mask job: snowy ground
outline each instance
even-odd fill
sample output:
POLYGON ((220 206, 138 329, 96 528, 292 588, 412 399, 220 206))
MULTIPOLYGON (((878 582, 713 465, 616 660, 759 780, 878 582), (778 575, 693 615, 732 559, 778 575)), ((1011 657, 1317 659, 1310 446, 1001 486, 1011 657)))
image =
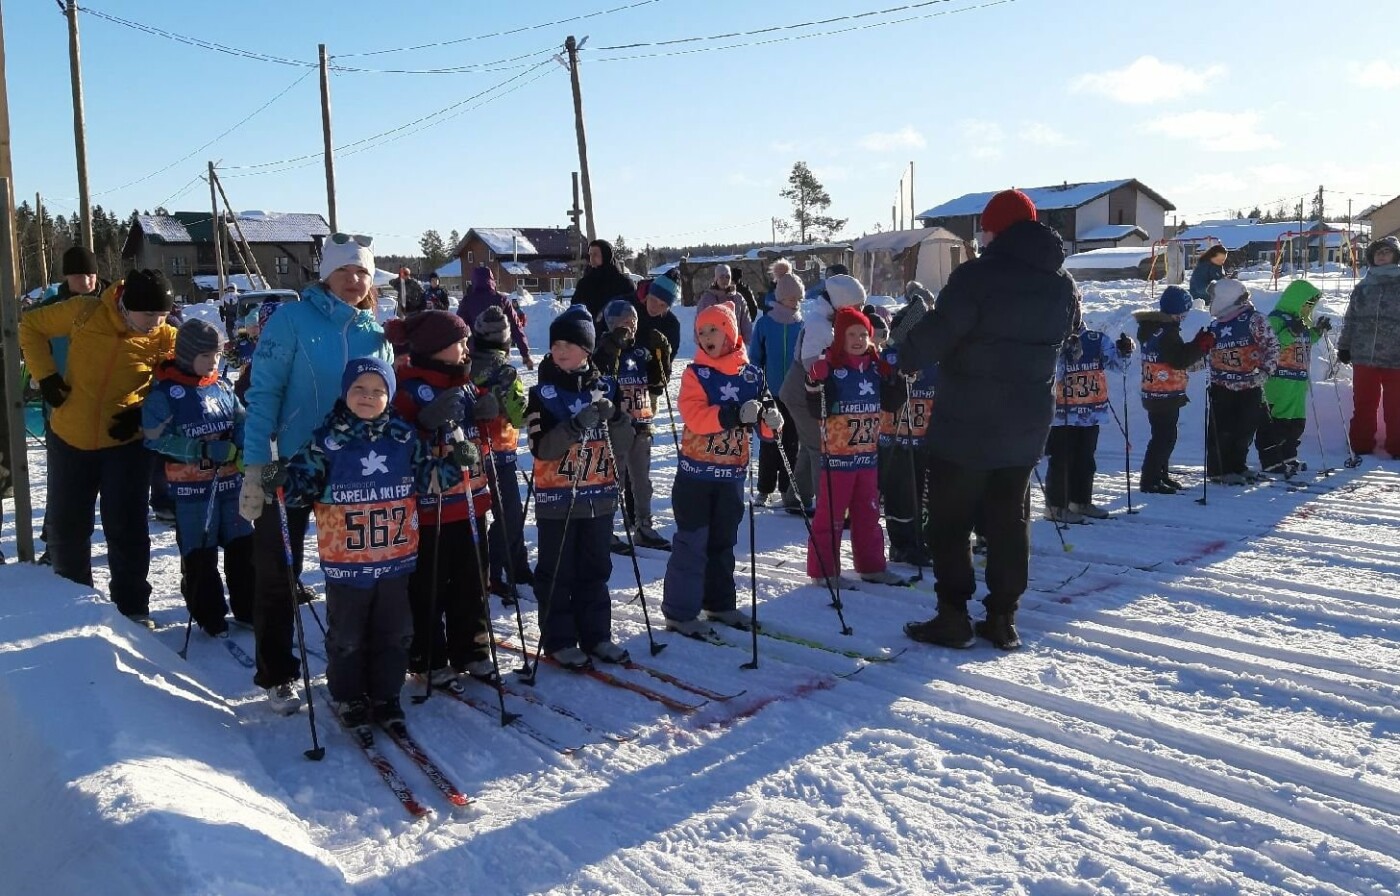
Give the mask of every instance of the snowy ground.
MULTIPOLYGON (((591 893, 1327 894, 1380 896, 1400 891, 1400 650, 1400 462, 1368 457, 1362 467, 1320 480, 1314 491, 1211 489, 1206 507, 1187 496, 1133 496, 1135 513, 1066 531, 1067 551, 1048 522, 1033 525, 1032 585, 1020 619, 1025 649, 946 651, 907 642, 901 624, 931 613, 930 581, 914 590, 872 587, 845 596, 853 636, 841 637, 825 591, 804 584, 801 520, 760 510, 757 540, 758 613, 773 626, 852 651, 897 657, 878 663, 762 638, 759 670, 743 671, 749 641, 735 633, 733 650, 666 636, 667 650, 650 658, 630 563, 613 564, 616 631, 638 659, 738 697, 683 714, 600 683, 544 668, 536 696, 572 710, 582 722, 510 697, 509 707, 557 738, 591 742, 567 758, 446 697, 409 709, 410 726, 447 771, 477 802, 459 818, 404 756, 385 748, 434 817, 414 823, 318 703, 325 761, 308 763, 306 712, 287 720, 268 714, 242 665, 197 633, 186 663, 175 655, 184 634, 173 532, 153 523, 156 634, 135 629, 102 602, 36 568, 0 568, 0 768, 6 836, 0 838, 5 893, 591 893)), ((1303 451, 1314 470, 1346 456, 1338 408, 1351 406, 1345 380, 1316 383, 1317 413, 1303 451)), ((1089 320, 1115 335, 1147 301, 1141 283, 1085 284, 1089 320)), ((1101 438, 1099 500, 1124 511, 1122 439, 1110 423, 1101 438)), ((1201 401, 1187 411, 1175 463, 1200 484, 1201 401)), ((662 522, 667 525, 674 447, 663 423, 654 464, 662 522)), ((655 613, 663 555, 647 553, 638 564, 655 613)), ((1127 403, 1137 465, 1146 423, 1136 399, 1127 403)), ((532 345, 542 351, 550 311, 530 306, 532 345)), ((1348 282, 1329 283, 1323 314, 1343 311, 1348 282)), ((321 635, 308 615, 312 674, 323 671, 321 635)), ((515 616, 496 608, 497 631, 514 631, 515 616)), ((0 547, 14 556, 11 506, 0 547)), ((43 456, 30 454, 42 505, 43 456)))

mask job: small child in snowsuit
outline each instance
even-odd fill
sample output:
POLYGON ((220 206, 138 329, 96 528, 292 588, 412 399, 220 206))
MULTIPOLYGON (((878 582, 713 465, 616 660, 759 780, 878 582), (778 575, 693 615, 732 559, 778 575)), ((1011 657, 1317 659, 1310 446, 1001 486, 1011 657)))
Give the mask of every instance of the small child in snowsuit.
POLYGON ((486 470, 494 507, 489 533, 489 590, 511 605, 516 599, 518 585, 532 586, 534 582, 524 537, 524 511, 520 493, 517 454, 520 430, 525 420, 525 388, 509 359, 511 324, 505 312, 498 306, 488 306, 477 317, 471 328, 470 363, 472 382, 478 392, 494 394, 500 410, 498 417, 478 420, 486 452, 486 470))
POLYGON ((1312 314, 1322 293, 1316 286, 1304 279, 1295 281, 1287 287, 1266 319, 1280 346, 1277 367, 1264 385, 1264 414, 1254 438, 1262 472, 1283 474, 1287 479, 1308 468, 1296 456, 1305 429, 1312 346, 1321 334, 1331 329, 1331 320, 1324 316, 1313 323, 1312 314))
POLYGON ((855 568, 863 581, 881 584, 900 583, 903 579, 887 571, 883 536, 879 525, 878 450, 881 381, 892 373, 872 345, 873 327, 868 318, 853 306, 835 311, 833 343, 812 366, 808 375, 809 411, 818 422, 821 454, 815 513, 808 545, 807 572, 812 579, 841 588, 854 585, 841 577, 839 547, 845 518, 849 517, 855 568))
POLYGON ((252 357, 262 330, 271 316, 280 306, 280 301, 271 298, 264 301, 246 319, 236 349, 240 371, 234 390, 240 401, 246 401, 246 394, 252 382, 252 357))
POLYGON ((1207 476, 1215 481, 1230 485, 1241 485, 1257 479, 1257 474, 1247 467, 1247 454, 1263 413, 1262 385, 1272 375, 1278 364, 1279 342, 1264 316, 1253 307, 1248 290, 1236 279, 1220 279, 1209 287, 1211 320, 1208 331, 1216 338, 1209 356, 1210 378, 1207 423, 1207 476))
POLYGON ((432 457, 449 458, 456 452, 467 461, 457 485, 418 497, 419 537, 418 563, 409 580, 409 597, 413 616, 413 640, 409 650, 408 670, 418 676, 427 675, 430 685, 460 692, 462 672, 487 682, 497 675, 490 653, 482 567, 485 554, 486 515, 491 505, 484 465, 478 443, 477 417, 496 411, 495 400, 474 400, 467 354, 468 326, 455 313, 428 309, 385 323, 386 336, 403 354, 396 363, 397 387, 391 404, 401 419, 414 425, 432 457))
POLYGON ((1086 517, 1103 519, 1109 516, 1107 511, 1093 503, 1093 484, 1096 467, 1095 457, 1100 425, 1109 413, 1109 392, 1106 370, 1124 370, 1134 346, 1132 340, 1124 333, 1113 343, 1103 332, 1087 330, 1081 321, 1078 331, 1067 340, 1057 359, 1055 383, 1056 406, 1046 448, 1049 461, 1045 484, 1046 496, 1045 518, 1056 522, 1083 523, 1086 517))
MULTIPOLYGON (((883 497, 887 532, 890 540, 889 562, 925 566, 931 565, 923 532, 922 521, 926 459, 924 450, 937 382, 938 366, 932 363, 909 378, 896 374, 886 379, 881 391, 880 462, 880 493, 883 497)), ((892 370, 897 370, 899 347, 892 344, 884 350, 881 357, 892 370)))
POLYGON ((342 723, 366 736, 371 721, 386 726, 403 723, 400 699, 412 636, 412 619, 407 588, 419 550, 418 498, 451 488, 461 480, 462 459, 433 459, 412 425, 402 420, 390 407, 396 378, 386 361, 372 357, 351 360, 342 375, 342 397, 303 449, 281 470, 276 462, 264 478, 274 489, 285 483, 287 504, 297 506, 313 505, 321 564, 326 580, 327 622, 327 685, 342 723))
POLYGON ((590 359, 596 345, 592 317, 584 306, 570 306, 550 323, 550 354, 540 363, 538 383, 528 391, 526 423, 534 467, 538 548, 535 592, 540 601, 542 649, 564 668, 581 669, 591 665, 591 658, 612 664, 629 661, 629 653, 611 640, 610 578, 612 570, 610 546, 618 492, 614 463, 629 452, 633 429, 630 417, 619 407, 616 383, 600 374, 590 359))
POLYGON ((753 428, 768 436, 783 423, 776 406, 761 404, 766 391, 762 370, 749 363, 733 312, 728 304, 715 304, 701 311, 696 318, 696 357, 683 374, 679 402, 684 431, 672 495, 677 531, 665 574, 662 612, 668 629, 693 637, 704 637, 711 628, 699 619, 702 609, 707 620, 745 629, 753 623, 750 616, 736 608, 734 547, 744 511, 743 487, 748 474, 753 428))
POLYGON ((230 383, 217 374, 221 338, 216 328, 200 319, 190 319, 177 332, 174 358, 159 363, 155 373, 155 382, 142 407, 142 419, 146 446, 162 456, 176 511, 176 532, 181 558, 181 591, 190 615, 205 633, 215 637, 226 636, 228 607, 218 565, 218 548, 224 548, 224 574, 235 619, 251 627, 253 610, 252 525, 236 513, 243 476, 237 464, 245 412, 230 383))
POLYGON ((626 501, 623 509, 625 525, 630 523, 637 545, 651 549, 670 550, 671 544, 654 529, 652 513, 653 490, 650 480, 650 459, 653 442, 653 418, 652 391, 664 388, 668 375, 662 366, 665 359, 659 353, 651 352, 636 340, 639 318, 636 307, 629 299, 614 299, 605 306, 602 317, 608 331, 598 338, 594 364, 602 375, 613 379, 617 384, 620 404, 634 424, 634 437, 630 451, 621 458, 622 468, 619 472, 626 486, 626 501))
POLYGON ((1138 324, 1138 341, 1141 347, 1141 400, 1147 415, 1151 433, 1142 464, 1139 487, 1143 493, 1169 495, 1178 493, 1185 486, 1169 476, 1169 461, 1177 440, 1180 410, 1187 404, 1188 370, 1199 369, 1214 343, 1214 337, 1203 328, 1188 343, 1182 340, 1180 326, 1192 306, 1192 298, 1182 286, 1170 285, 1163 291, 1157 311, 1146 310, 1133 312, 1138 324))
MULTIPOLYGON (((790 262, 780 259, 772 264, 771 273, 775 280, 767 312, 755 322, 749 355, 751 362, 762 369, 771 395, 777 396, 797 355, 797 343, 803 324, 800 308, 806 290, 802 282, 792 271, 790 262)), ((796 426, 789 425, 792 416, 781 400, 774 398, 784 424, 776 437, 762 439, 759 448, 757 488, 760 504, 767 505, 775 489, 780 492, 783 508, 801 513, 804 505, 788 475, 788 469, 795 469, 799 446, 796 426)))

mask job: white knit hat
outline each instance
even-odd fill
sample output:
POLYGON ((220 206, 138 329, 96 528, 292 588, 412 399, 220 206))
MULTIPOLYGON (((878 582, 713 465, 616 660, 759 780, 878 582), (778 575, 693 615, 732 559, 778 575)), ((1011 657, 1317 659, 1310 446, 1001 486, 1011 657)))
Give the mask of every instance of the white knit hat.
POLYGON ((858 308, 866 302, 866 293, 860 282, 850 275, 839 274, 826 277, 824 284, 825 291, 832 306, 837 309, 848 307, 854 307, 858 308))
POLYGON ((319 267, 319 276, 321 280, 326 280, 333 271, 346 266, 358 266, 372 275, 377 268, 373 254, 367 246, 361 246, 354 237, 346 238, 344 242, 336 242, 333 235, 324 241, 322 249, 322 256, 319 267))
POLYGON ((1250 294, 1247 288, 1237 280, 1227 278, 1214 281, 1208 289, 1210 310, 1212 316, 1218 318, 1236 306, 1242 304, 1250 298, 1250 294))

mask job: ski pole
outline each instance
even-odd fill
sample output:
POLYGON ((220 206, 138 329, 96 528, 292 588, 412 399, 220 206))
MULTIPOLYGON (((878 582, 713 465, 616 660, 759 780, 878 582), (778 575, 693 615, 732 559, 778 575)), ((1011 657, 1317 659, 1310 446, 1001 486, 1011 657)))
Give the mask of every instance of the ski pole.
MULTIPOLYGON (((198 549, 204 549, 209 536, 217 493, 218 477, 217 473, 218 467, 214 466, 214 475, 209 484, 210 494, 206 509, 204 524, 198 549)), ((191 607, 189 612, 183 646, 176 654, 183 660, 187 660, 188 650, 192 633, 193 617, 193 607, 198 603, 194 599, 198 592, 199 579, 197 577, 190 584, 191 593, 190 598, 191 607)), ((179 530, 177 524, 177 544, 179 530)))
MULTIPOLYGON (((1052 520, 1053 525, 1058 537, 1061 542, 1063 552, 1072 552, 1072 545, 1069 544, 1064 537, 1061 523, 1057 521, 1052 520)), ((1037 482, 1042 492, 1042 495, 1048 507, 1048 494, 1047 494, 1044 481, 1041 477, 1037 461, 1037 465, 1032 468, 1037 482)))
POLYGON ((519 474, 524 477, 527 483, 527 493, 522 508, 521 519, 523 528, 524 521, 528 516, 530 503, 534 495, 534 482, 533 471, 527 472, 520 469, 519 474))
POLYGON ((663 390, 662 394, 665 399, 671 431, 673 435, 673 439, 678 455, 680 450, 680 442, 678 433, 675 422, 675 416, 672 403, 669 394, 669 384, 663 390))
MULTIPOLYGON (((512 595, 518 633, 522 645, 526 643, 523 621, 520 605, 518 589, 515 579, 515 573, 509 544, 511 535, 504 520, 503 505, 498 492, 501 482, 494 457, 494 451, 491 438, 486 434, 488 475, 490 480, 493 509, 506 545, 503 569, 507 578, 507 584, 512 595)), ((511 487, 518 488, 518 481, 513 474, 511 487)))
POLYGON ((833 493, 833 485, 830 472, 826 428, 827 410, 824 382, 820 390, 821 398, 819 427, 822 471, 828 503, 828 514, 831 531, 832 564, 837 572, 832 575, 823 563, 824 572, 828 572, 827 578, 831 581, 833 598, 832 606, 836 611, 843 635, 852 635, 854 630, 844 620, 843 605, 840 595, 840 556, 839 552, 841 528, 836 520, 833 493))
MULTIPOLYGON (((1209 382, 1205 388, 1204 410, 1203 447, 1204 450, 1203 467, 1202 496, 1194 502, 1202 506, 1207 505, 1207 493, 1209 478, 1212 425, 1212 404, 1209 382)), ((1217 455, 1217 471, 1220 461, 1217 455)))
MULTIPOLYGON (((753 432, 746 433, 750 450, 746 472, 749 482, 749 536, 751 605, 750 628, 752 647, 752 658, 749 662, 741 664, 741 669, 754 670, 759 669, 758 642, 756 562, 756 523, 755 519, 756 501, 756 477, 754 473, 754 456, 756 452, 752 450, 753 432)), ((775 438, 780 437, 780 432, 774 434, 775 438)), ((778 453, 782 454, 780 442, 778 453)))
MULTIPOLYGON (((425 671, 423 694, 411 696, 411 702, 415 705, 420 705, 430 698, 432 689, 431 674, 431 658, 433 637, 429 633, 435 631, 439 621, 439 577, 443 498, 440 478, 435 474, 433 483, 434 487, 432 494, 437 519, 432 538, 432 561, 430 571, 430 587, 429 610, 425 631, 421 634, 423 646, 426 652, 425 663, 428 667, 425 671)), ((443 434, 440 428, 434 435, 434 458, 439 457, 444 444, 443 434)))
POLYGON ((649 642, 650 653, 653 657, 666 647, 667 643, 658 643, 654 637, 636 553, 631 521, 628 517, 624 503, 624 478, 626 473, 615 454, 607 422, 603 421, 604 442, 608 458, 613 467, 618 503, 622 512, 624 531, 626 535, 632 567, 638 590, 638 596, 641 606, 649 642))
POLYGON ((579 483, 584 471, 582 452, 587 440, 587 429, 580 434, 579 442, 574 447, 578 449, 579 456, 575 460, 575 468, 570 480, 570 497, 564 520, 564 530, 550 579, 550 586, 539 605, 538 615, 540 632, 533 661, 526 654, 524 658, 525 664, 523 668, 516 670, 522 683, 530 686, 534 685, 539 663, 543 652, 543 641, 545 634, 545 624, 557 585, 558 574, 563 557, 567 549, 568 525, 575 505, 579 483))
POLYGON ((1319 449, 1319 455, 1322 462, 1322 469, 1316 474, 1320 478, 1330 476, 1336 469, 1329 467, 1327 463, 1320 429, 1313 383, 1310 375, 1308 381, 1308 390, 1310 406, 1312 411, 1314 423, 1313 427, 1319 449))
POLYGON ((305 688, 312 742, 312 748, 303 752, 307 758, 314 761, 319 761, 325 756, 325 748, 320 745, 315 720, 315 707, 312 693, 304 630, 297 593, 296 581, 288 522, 288 517, 283 486, 278 485, 276 489, 276 501, 278 509, 280 530, 284 551, 284 558, 286 565, 302 671, 303 683, 305 688))
POLYGON ((1128 412, 1126 398, 1126 370, 1123 379, 1123 383, 1125 391, 1125 412, 1121 420, 1110 400, 1108 406, 1114 419, 1125 439, 1125 481, 1127 500, 1127 514, 1134 514, 1138 513, 1132 506, 1131 473, 1130 445, 1127 420, 1128 412))
POLYGON ((1350 469, 1358 467, 1362 460, 1354 451, 1350 438, 1349 425, 1341 399, 1334 379, 1337 366, 1329 332, 1323 330, 1323 339, 1328 352, 1329 360, 1329 379, 1333 379, 1333 394, 1338 409, 1339 419, 1346 444, 1348 457, 1343 466, 1350 469))
POLYGON ((504 686, 500 672, 499 659, 490 609, 485 557, 482 550, 486 539, 476 512, 475 499, 468 479, 467 490, 468 518, 477 569, 478 585, 481 596, 481 620, 485 628, 489 653, 492 661, 494 673, 494 684, 498 697, 501 727, 506 727, 519 718, 519 714, 506 711, 504 699, 504 686))
MULTIPOLYGON (((918 469, 912 424, 912 394, 907 397, 902 409, 903 424, 909 443, 907 447, 911 477, 911 486, 919 483, 918 469)), ((913 524, 922 542, 922 501, 926 496, 920 491, 915 492, 914 498, 915 506, 913 516, 909 522, 913 524)), ((922 580, 922 544, 920 550, 916 550, 916 575, 910 580, 911 584, 922 580)), ((897 423, 894 439, 894 449, 899 450, 899 426, 897 423)), ((912 377, 909 385, 912 390, 912 377)))

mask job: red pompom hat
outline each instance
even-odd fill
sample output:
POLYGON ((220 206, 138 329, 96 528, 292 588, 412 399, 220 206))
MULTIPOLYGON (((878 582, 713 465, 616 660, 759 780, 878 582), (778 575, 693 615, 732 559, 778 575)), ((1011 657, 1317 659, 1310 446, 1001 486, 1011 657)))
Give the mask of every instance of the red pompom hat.
POLYGON ((981 230, 993 234, 1000 234, 1013 225, 1022 221, 1037 221, 1037 213, 1034 203, 1024 192, 1012 189, 997 193, 988 202, 981 215, 981 230))

